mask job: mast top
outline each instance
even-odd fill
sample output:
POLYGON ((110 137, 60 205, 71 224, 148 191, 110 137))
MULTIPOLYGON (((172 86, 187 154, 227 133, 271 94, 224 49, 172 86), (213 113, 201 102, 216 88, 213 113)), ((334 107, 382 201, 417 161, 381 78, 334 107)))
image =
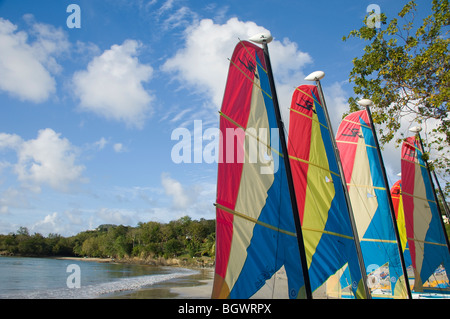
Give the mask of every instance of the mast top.
POLYGON ((313 72, 306 77, 305 76, 305 80, 310 81, 317 81, 322 79, 325 75, 326 74, 322 71, 316 71, 314 72, 313 72))
POLYGON ((266 43, 270 43, 273 39, 272 34, 271 36, 270 32, 265 32, 267 33, 260 33, 253 36, 249 38, 249 40, 256 43, 261 44, 265 41, 266 43))
POLYGON ((369 99, 360 99, 357 103, 362 106, 367 107, 365 106, 370 106, 374 103, 369 99))

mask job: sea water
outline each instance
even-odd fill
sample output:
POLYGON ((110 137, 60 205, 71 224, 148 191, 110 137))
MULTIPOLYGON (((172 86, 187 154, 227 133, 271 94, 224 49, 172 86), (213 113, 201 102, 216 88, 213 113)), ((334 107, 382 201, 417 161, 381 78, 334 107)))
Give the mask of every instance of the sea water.
POLYGON ((144 265, 134 265, 115 263, 101 263, 89 261, 42 258, 14 257, 0 257, 0 299, 12 298, 19 299, 31 298, 35 299, 44 298, 72 299, 101 298, 110 294, 141 289, 174 279, 195 274, 196 271, 188 269, 168 267, 156 267, 144 265), (74 286, 72 276, 76 276, 79 284, 74 286))

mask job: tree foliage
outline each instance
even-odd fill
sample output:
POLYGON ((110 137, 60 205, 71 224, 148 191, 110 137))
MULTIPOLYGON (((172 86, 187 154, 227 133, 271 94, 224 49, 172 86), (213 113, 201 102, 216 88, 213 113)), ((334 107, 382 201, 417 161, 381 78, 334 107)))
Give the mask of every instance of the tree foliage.
POLYGON ((192 257, 214 256, 215 230, 215 221, 202 219, 196 221, 186 216, 166 224, 155 222, 139 223, 137 227, 131 227, 120 225, 100 225, 96 230, 86 231, 66 238, 56 234, 49 234, 47 238, 37 233, 30 235, 28 229, 21 226, 17 232, 6 235, 0 235, 0 253, 27 256, 78 256, 123 258, 124 257, 137 257, 141 258, 154 257, 163 257, 170 258, 184 255, 192 257))
MULTIPOLYGON (((381 143, 385 143, 394 139, 401 126, 402 119, 416 122, 424 128, 428 125, 433 129, 423 136, 426 149, 433 149, 434 165, 448 175, 450 171, 450 120, 449 116, 450 84, 450 72, 449 35, 450 13, 448 0, 433 0, 431 9, 432 13, 420 22, 416 22, 417 4, 413 1, 407 2, 397 16, 389 21, 384 13, 380 15, 381 28, 376 28, 366 21, 371 15, 365 18, 365 24, 358 30, 351 31, 344 41, 350 38, 357 38, 369 43, 365 46, 363 56, 353 59, 353 68, 350 73, 350 81, 354 83, 354 93, 360 98, 369 98, 375 103, 372 112, 375 123, 382 124, 379 134, 381 143)), ((352 97, 349 101, 351 111, 358 110, 357 99, 352 97)), ((397 137, 399 143, 404 136, 397 137)))

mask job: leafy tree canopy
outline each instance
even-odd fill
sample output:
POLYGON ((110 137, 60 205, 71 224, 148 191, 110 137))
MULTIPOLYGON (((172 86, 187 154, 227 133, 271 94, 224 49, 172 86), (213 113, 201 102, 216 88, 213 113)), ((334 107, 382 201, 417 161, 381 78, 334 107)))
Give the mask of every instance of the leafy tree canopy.
MULTIPOLYGON (((381 143, 386 143, 394 139, 399 143, 405 136, 396 134, 400 129, 402 122, 416 123, 423 127, 422 136, 426 149, 433 150, 433 164, 448 176, 450 172, 450 120, 449 116, 450 82, 449 26, 450 22, 450 13, 448 0, 433 0, 431 9, 432 13, 420 22, 416 21, 418 7, 415 1, 409 1, 397 15, 389 21, 385 13, 378 16, 370 14, 365 18, 364 25, 358 30, 354 30, 342 39, 357 38, 369 43, 365 46, 363 55, 354 59, 349 79, 354 83, 354 92, 359 98, 349 98, 350 111, 358 110, 357 99, 368 98, 374 102, 372 113, 375 123, 380 124, 379 138, 381 143), (374 27, 373 18, 379 19, 380 28, 374 27)), ((450 191, 450 183, 447 183, 447 192, 450 191)))

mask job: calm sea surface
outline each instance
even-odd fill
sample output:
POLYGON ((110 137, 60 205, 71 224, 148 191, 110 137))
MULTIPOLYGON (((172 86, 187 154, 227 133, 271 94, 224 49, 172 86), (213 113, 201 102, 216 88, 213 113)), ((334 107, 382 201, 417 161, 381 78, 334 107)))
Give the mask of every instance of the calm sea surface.
POLYGON ((0 257, 0 299, 13 298, 56 298, 60 299, 81 298, 101 298, 109 295, 126 291, 134 291, 155 285, 170 280, 195 274, 194 270, 166 267, 154 267, 150 266, 107 263, 100 263, 88 261, 50 259, 43 258, 7 257, 0 257))

